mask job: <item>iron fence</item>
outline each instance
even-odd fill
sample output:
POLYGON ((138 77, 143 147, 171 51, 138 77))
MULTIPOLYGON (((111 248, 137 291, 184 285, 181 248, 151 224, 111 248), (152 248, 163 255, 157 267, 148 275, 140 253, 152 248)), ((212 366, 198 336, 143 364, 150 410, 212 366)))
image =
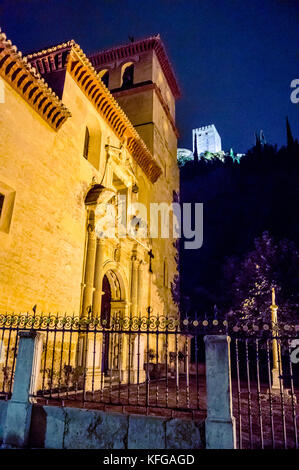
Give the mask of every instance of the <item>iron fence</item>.
POLYGON ((0 396, 4 399, 9 399, 11 395, 18 348, 18 331, 35 329, 43 337, 40 370, 37 389, 33 395, 34 400, 40 403, 107 409, 175 417, 182 416, 197 419, 206 417, 206 396, 204 336, 210 334, 230 335, 231 340, 230 355, 231 361, 233 413, 236 419, 237 441, 239 448, 298 447, 298 429, 299 367, 294 346, 298 337, 298 325, 240 322, 224 319, 180 319, 156 315, 149 312, 147 316, 129 317, 123 318, 117 314, 107 323, 91 316, 84 318, 54 315, 0 315, 0 396))
POLYGON ((122 318, 116 314, 109 325, 95 318, 62 317, 58 315, 39 316, 27 315, 0 315, 0 329, 2 333, 0 362, 2 366, 1 376, 2 384, 1 396, 8 400, 11 395, 18 344, 18 331, 35 329, 43 336, 43 349, 41 357, 41 368, 38 381, 38 388, 34 398, 45 403, 56 403, 80 406, 105 407, 120 407, 122 411, 132 411, 170 415, 186 413, 194 418, 205 411, 205 390, 204 361, 199 362, 204 356, 203 336, 207 325, 202 325, 203 329, 199 334, 190 333, 178 319, 152 315, 122 318))
POLYGON ((286 325, 273 331, 268 324, 264 324, 258 329, 256 324, 254 329, 245 327, 245 331, 240 327, 235 327, 235 331, 230 332, 231 340, 231 362, 233 413, 236 419, 237 443, 239 448, 298 448, 298 424, 299 408, 298 404, 299 392, 299 348, 297 357, 296 348, 299 341, 296 340, 298 329, 294 327, 290 328, 286 325))

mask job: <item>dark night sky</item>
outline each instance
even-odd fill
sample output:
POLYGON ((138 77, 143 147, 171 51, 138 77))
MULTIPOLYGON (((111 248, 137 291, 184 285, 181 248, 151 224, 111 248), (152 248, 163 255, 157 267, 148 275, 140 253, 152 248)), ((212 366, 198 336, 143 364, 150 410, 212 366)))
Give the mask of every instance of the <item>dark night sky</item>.
POLYGON ((74 38, 86 53, 127 42, 128 35, 133 35, 137 40, 160 32, 174 67, 183 94, 177 105, 177 124, 181 135, 179 146, 191 148, 192 143, 191 128, 214 123, 221 135, 224 150, 233 147, 235 151, 244 152, 254 143, 254 130, 263 129, 268 143, 285 144, 285 115, 289 116, 294 136, 299 137, 299 107, 290 101, 290 82, 295 78, 299 78, 299 0, 138 0, 0 0, 0 24, 4 32, 21 51, 26 52, 59 43, 74 38))

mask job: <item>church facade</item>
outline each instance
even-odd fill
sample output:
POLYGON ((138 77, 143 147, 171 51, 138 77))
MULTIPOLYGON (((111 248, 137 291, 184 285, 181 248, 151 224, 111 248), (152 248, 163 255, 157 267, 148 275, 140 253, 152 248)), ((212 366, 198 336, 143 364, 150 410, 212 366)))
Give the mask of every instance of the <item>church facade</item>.
MULTIPOLYGON (((179 189, 179 172, 176 159, 177 147, 177 131, 175 125, 175 100, 179 95, 178 85, 161 39, 157 36, 91 55, 89 59, 75 42, 71 41, 24 57, 4 34, 0 31, 0 73, 3 99, 0 108, 0 312, 28 312, 35 304, 38 313, 58 312, 62 314, 82 316, 92 313, 107 322, 116 314, 123 317, 149 314, 178 315, 178 308, 173 298, 173 286, 177 271, 177 250, 171 232, 169 238, 135 237, 131 235, 119 236, 118 232, 108 238, 98 236, 96 230, 98 220, 102 215, 97 207, 109 203, 119 212, 119 195, 123 196, 125 213, 132 202, 139 202, 149 208, 151 203, 172 203, 177 197, 179 189)), ((128 221, 137 215, 126 213, 128 221)))

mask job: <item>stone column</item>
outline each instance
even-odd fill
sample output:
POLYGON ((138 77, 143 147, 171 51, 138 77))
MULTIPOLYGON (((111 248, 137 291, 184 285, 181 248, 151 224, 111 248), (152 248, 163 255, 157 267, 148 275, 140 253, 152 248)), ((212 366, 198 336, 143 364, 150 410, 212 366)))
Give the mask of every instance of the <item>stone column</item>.
POLYGON ((96 237, 94 224, 94 220, 92 220, 92 212, 89 216, 89 221, 87 229, 88 238, 87 241, 86 257, 85 268, 84 283, 85 285, 83 294, 82 305, 82 316, 86 315, 88 308, 92 306, 93 292, 94 271, 95 267, 96 243, 96 237))
POLYGON ((137 301, 138 281, 138 262, 136 256, 132 256, 132 266, 131 287, 131 309, 132 315, 133 317, 137 315, 137 301))
POLYGON ((42 347, 42 335, 35 331, 22 331, 18 333, 20 337, 15 373, 12 398, 8 401, 7 413, 4 428, 4 433, 3 442, 5 446, 25 447, 28 443, 31 419, 32 402, 36 400, 30 396, 36 393, 38 376, 40 370, 40 366, 42 347))
POLYGON ((133 345, 133 357, 131 375, 131 383, 144 383, 146 379, 146 372, 144 369, 144 359, 146 339, 144 335, 138 334, 135 337, 133 345))
POLYGON ((138 274, 137 293, 137 313, 143 313, 143 306, 144 308, 143 301, 144 297, 143 295, 145 286, 144 269, 144 265, 143 261, 141 261, 138 266, 138 274))
POLYGON ((205 343, 206 363, 207 410, 206 429, 206 448, 211 449, 232 449, 236 448, 236 438, 235 419, 232 415, 232 401, 231 378, 230 355, 230 337, 223 335, 209 335, 204 338, 205 343))
MULTIPOLYGON (((86 337, 86 334, 83 338, 83 345, 85 352, 84 362, 86 369, 86 374, 85 391, 94 391, 100 389, 101 381, 101 370, 102 348, 102 335, 97 334, 96 337, 92 336, 86 337)), ((91 290, 89 284, 90 293, 88 293, 88 299, 90 294, 92 297, 92 312, 96 317, 101 315, 102 285, 103 278, 102 274, 104 258, 104 240, 97 237, 95 241, 92 245, 92 253, 90 256, 89 277, 88 279, 90 283, 93 282, 93 287, 91 290)), ((91 303, 86 302, 85 311, 91 303)), ((86 264, 87 267, 88 262, 86 264)))
POLYGON ((99 238, 96 241, 96 255, 95 259, 94 280, 94 285, 93 302, 92 306, 93 312, 96 316, 100 316, 101 312, 102 288, 103 278, 102 271, 103 273, 104 253, 104 240, 99 238))
MULTIPOLYGON (((130 348, 129 344, 132 334, 122 334, 121 343, 122 347, 121 348, 120 367, 121 371, 121 377, 122 383, 128 383, 129 371, 130 364, 129 351, 132 358, 132 348, 130 348)), ((129 319, 130 315, 130 303, 125 300, 122 304, 123 319, 129 319)))

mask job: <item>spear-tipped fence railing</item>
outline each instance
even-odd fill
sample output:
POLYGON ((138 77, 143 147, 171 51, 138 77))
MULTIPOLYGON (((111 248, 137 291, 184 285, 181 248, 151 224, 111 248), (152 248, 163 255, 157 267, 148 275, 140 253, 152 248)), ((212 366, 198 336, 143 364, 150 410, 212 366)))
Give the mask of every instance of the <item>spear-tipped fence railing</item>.
POLYGON ((7 399, 11 397, 18 346, 18 331, 23 330, 37 330, 43 337, 43 347, 37 392, 33 398, 40 403, 118 410, 124 412, 137 412, 173 416, 184 416, 196 419, 206 416, 205 352, 203 339, 205 335, 228 335, 231 339, 230 349, 233 413, 236 419, 237 441, 239 448, 298 447, 299 353, 299 326, 279 323, 274 327, 271 323, 237 321, 233 318, 220 319, 203 317, 180 319, 148 313, 144 316, 122 318, 120 312, 112 317, 110 323, 90 315, 83 318, 72 316, 24 314, 0 314, 0 397, 7 399), (273 354, 274 347, 278 352, 278 369, 274 369, 273 354))

